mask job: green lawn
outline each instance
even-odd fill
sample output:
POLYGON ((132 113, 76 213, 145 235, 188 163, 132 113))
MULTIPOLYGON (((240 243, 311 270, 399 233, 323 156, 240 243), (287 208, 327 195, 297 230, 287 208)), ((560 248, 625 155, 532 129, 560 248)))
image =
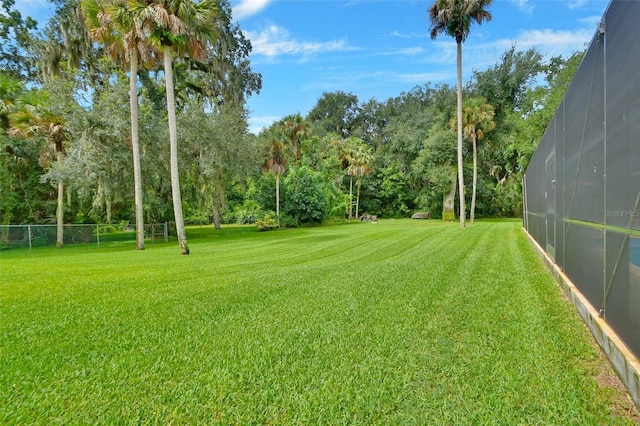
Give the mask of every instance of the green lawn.
POLYGON ((599 386, 596 377, 607 367, 588 333, 527 240, 518 221, 481 221, 465 229, 438 221, 383 220, 376 224, 366 223, 259 233, 253 228, 189 229, 191 256, 180 256, 176 242, 150 245, 140 253, 129 244, 22 250, 0 251, 0 424, 175 424, 302 425, 547 424, 576 425, 634 424, 633 416, 613 407, 626 396, 611 387, 599 386))

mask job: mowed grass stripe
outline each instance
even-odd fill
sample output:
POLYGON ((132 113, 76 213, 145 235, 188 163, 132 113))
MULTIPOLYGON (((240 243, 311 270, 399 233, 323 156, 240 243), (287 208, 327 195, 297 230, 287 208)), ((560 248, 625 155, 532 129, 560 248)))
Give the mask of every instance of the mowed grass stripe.
POLYGON ((443 307, 437 315, 442 321, 443 329, 456 332, 451 336, 438 335, 438 339, 446 339, 434 358, 439 359, 436 370, 444 373, 437 401, 444 399, 454 405, 459 404, 460 410, 452 411, 459 417, 450 417, 446 409, 442 414, 453 424, 472 418, 474 423, 481 422, 493 415, 509 424, 527 419, 527 424, 547 423, 552 419, 561 424, 602 424, 600 419, 589 412, 595 387, 595 381, 581 382, 581 376, 574 373, 594 358, 595 351, 587 344, 588 338, 577 322, 570 306, 556 303, 560 296, 554 283, 535 258, 531 262, 530 249, 517 234, 503 240, 499 249, 495 249, 495 240, 489 236, 497 230, 486 229, 476 235, 478 229, 474 228, 465 235, 465 241, 475 250, 463 252, 459 260, 461 267, 451 277, 449 291, 436 307, 443 307), (571 401, 570 410, 562 404, 556 404, 558 400, 571 401), (530 279, 532 275, 539 275, 541 279, 530 279), (558 351, 559 342, 566 347, 558 351), (559 392, 551 399, 550 393, 559 392), (582 383, 577 388, 572 383, 582 383))
POLYGON ((75 423, 340 424, 628 424, 631 420, 610 411, 613 395, 599 392, 593 376, 601 362, 582 326, 522 234, 518 221, 480 222, 469 228, 433 221, 381 221, 377 224, 359 224, 252 234, 243 229, 226 229, 191 239, 192 256, 179 256, 173 244, 152 246, 144 252, 74 248, 53 252, 46 250, 3 255, 0 302, 0 423, 71 424, 75 423))

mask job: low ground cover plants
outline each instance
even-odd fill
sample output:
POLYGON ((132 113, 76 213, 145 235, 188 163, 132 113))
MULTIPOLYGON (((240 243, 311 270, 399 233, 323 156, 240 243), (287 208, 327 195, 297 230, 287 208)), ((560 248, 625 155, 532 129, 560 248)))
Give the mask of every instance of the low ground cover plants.
POLYGON ((519 221, 480 221, 468 228, 438 221, 383 220, 378 222, 260 232, 254 227, 196 228, 188 232, 192 255, 179 256, 174 243, 149 245, 145 251, 133 251, 133 244, 11 250, 0 253, 0 424, 267 424, 274 425, 343 424, 360 425, 459 424, 633 424, 639 419, 622 390, 597 378, 612 374, 589 334, 525 238, 519 221))

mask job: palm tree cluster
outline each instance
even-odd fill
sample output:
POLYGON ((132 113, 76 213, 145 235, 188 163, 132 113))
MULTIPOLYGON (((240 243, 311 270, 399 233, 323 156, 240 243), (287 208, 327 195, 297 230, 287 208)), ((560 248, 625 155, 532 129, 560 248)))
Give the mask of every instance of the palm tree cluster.
POLYGON ((112 59, 129 67, 130 87, 131 135, 134 167, 137 249, 144 249, 143 206, 140 161, 138 123, 137 78, 138 66, 148 66, 158 61, 160 55, 162 56, 165 76, 167 107, 170 141, 170 163, 173 206, 179 245, 182 254, 189 254, 189 250, 184 223, 179 177, 177 133, 173 70, 173 62, 176 57, 188 56, 197 61, 205 61, 207 57, 206 43, 214 40, 216 33, 213 23, 218 15, 218 6, 215 1, 205 0, 196 2, 189 0, 144 1, 140 0, 82 0, 82 8, 85 13, 88 28, 93 39, 105 45, 107 52, 112 59))
POLYGON ((369 174, 372 170, 373 154, 368 146, 359 138, 351 136, 342 144, 342 153, 341 158, 346 166, 346 172, 350 179, 349 192, 349 219, 353 218, 353 178, 356 177, 356 190, 355 217, 359 218, 360 191, 363 177, 369 174))
POLYGON ((304 153, 303 143, 309 144, 309 151, 318 150, 312 144, 321 145, 329 140, 321 162, 329 162, 328 157, 334 155, 339 161, 344 175, 349 176, 349 189, 347 213, 348 220, 359 217, 360 194, 363 178, 371 173, 374 156, 371 148, 360 138, 352 135, 345 138, 332 131, 327 134, 322 141, 318 140, 317 131, 314 127, 320 126, 319 122, 314 122, 298 113, 283 118, 262 132, 260 136, 265 142, 265 155, 263 163, 263 171, 274 174, 275 180, 276 218, 280 227, 280 179, 286 172, 291 162, 294 168, 303 167, 303 162, 311 162, 312 152, 304 153), (356 184, 356 201, 353 200, 353 189, 354 177, 356 184))
MULTIPOLYGON (((150 83, 149 72, 157 76, 163 71, 165 87, 165 100, 160 102, 166 109, 169 134, 169 157, 174 218, 181 253, 189 254, 184 223, 179 174, 174 62, 178 59, 181 70, 186 65, 214 77, 201 84, 202 91, 221 104, 228 98, 238 104, 244 103, 244 94, 260 91, 261 76, 252 72, 246 63, 238 64, 233 61, 243 61, 252 48, 238 28, 230 25, 231 9, 227 1, 213 0, 62 0, 56 2, 57 11, 41 36, 29 36, 30 44, 19 39, 16 48, 28 49, 24 56, 32 55, 41 77, 29 77, 31 73, 23 75, 17 70, 11 78, 2 72, 2 131, 13 136, 39 135, 55 142, 58 164, 62 164, 67 132, 64 122, 45 127, 42 120, 51 119, 54 114, 42 114, 46 110, 14 94, 23 87, 19 80, 35 78, 36 87, 43 83, 54 86, 64 84, 55 81, 64 71, 71 75, 78 72, 80 67, 96 76, 100 75, 100 57, 106 57, 129 73, 130 143, 133 162, 133 170, 137 249, 144 250, 144 224, 143 175, 141 165, 139 91, 150 90, 152 99, 157 100, 160 91, 150 83), (20 107, 15 107, 9 101, 21 103, 20 107)), ((32 29, 36 26, 29 17, 24 25, 19 14, 9 10, 13 2, 3 5, 13 20, 2 23, 14 28, 14 34, 24 34, 18 29, 32 29)), ((2 59, 15 64, 18 70, 26 60, 19 55, 7 56, 4 47, 2 59)), ((59 245, 62 245, 62 220, 64 210, 60 201, 57 215, 59 219, 59 245)), ((105 86, 94 78, 90 85, 101 87, 105 86)), ((63 192, 62 177, 59 177, 59 193, 63 192)), ((38 91, 36 97, 45 97, 45 91, 38 91)), ((2 38, 14 43, 3 31, 2 38)), ((196 89, 192 83, 189 89, 196 89)))

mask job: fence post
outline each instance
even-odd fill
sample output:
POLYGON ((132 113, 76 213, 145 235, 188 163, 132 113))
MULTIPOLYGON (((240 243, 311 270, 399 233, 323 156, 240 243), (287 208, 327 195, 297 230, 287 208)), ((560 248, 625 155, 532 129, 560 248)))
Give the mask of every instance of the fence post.
POLYGON ((30 253, 32 250, 32 240, 31 225, 28 225, 28 235, 29 245, 30 253))
POLYGON ((166 244, 168 241, 168 222, 165 222, 164 225, 164 240, 166 244))
POLYGON ((99 224, 96 224, 96 228, 97 242, 97 246, 100 247, 100 239, 99 228, 99 224))

